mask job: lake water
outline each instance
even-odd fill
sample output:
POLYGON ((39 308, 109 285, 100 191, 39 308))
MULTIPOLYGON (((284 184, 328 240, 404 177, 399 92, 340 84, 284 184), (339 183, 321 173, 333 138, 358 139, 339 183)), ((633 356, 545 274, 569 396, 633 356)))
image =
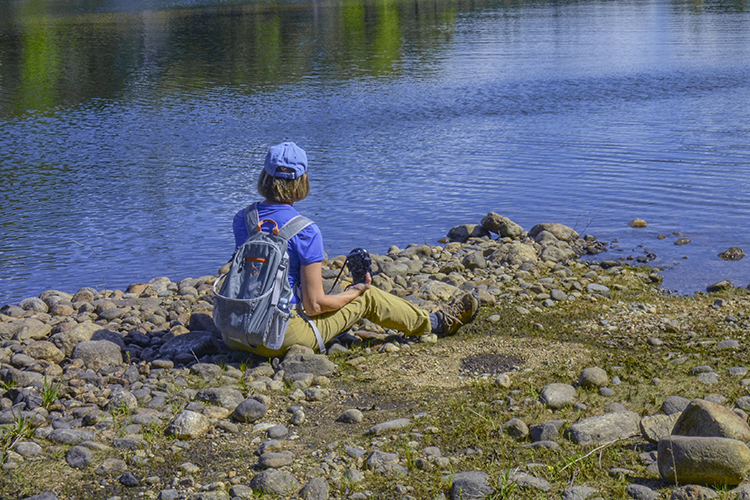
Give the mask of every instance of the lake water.
POLYGON ((161 275, 176 280, 215 273, 232 252, 232 214, 257 197, 254 184, 267 147, 291 139, 308 151, 313 194, 298 207, 322 227, 329 255, 342 254, 359 245, 383 254, 391 244, 436 243, 453 225, 478 222, 490 210, 505 215, 528 229, 539 222, 560 222, 605 241, 620 240, 607 259, 656 253, 655 265, 664 266, 665 288, 689 294, 723 278, 745 287, 750 281, 750 257, 737 262, 723 262, 716 254, 734 245, 750 251, 750 5, 749 1, 568 1, 357 0, 250 2, 20 0, 0 3, 0 306, 52 289, 74 292, 84 286, 120 288, 161 275), (649 226, 636 231, 626 224, 638 216, 649 226), (675 247, 675 231, 692 241, 675 247))

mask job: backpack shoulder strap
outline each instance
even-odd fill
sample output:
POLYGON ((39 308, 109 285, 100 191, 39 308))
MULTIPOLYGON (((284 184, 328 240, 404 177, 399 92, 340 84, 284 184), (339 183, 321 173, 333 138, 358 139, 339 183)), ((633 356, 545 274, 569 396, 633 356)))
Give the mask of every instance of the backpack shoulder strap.
POLYGON ((258 203, 252 203, 246 207, 245 212, 245 223, 248 236, 253 234, 259 222, 259 218, 257 208, 258 203))
POLYGON ((313 223, 313 221, 306 217, 301 215, 297 215, 280 228, 279 235, 288 241, 289 240, 301 231, 313 223))

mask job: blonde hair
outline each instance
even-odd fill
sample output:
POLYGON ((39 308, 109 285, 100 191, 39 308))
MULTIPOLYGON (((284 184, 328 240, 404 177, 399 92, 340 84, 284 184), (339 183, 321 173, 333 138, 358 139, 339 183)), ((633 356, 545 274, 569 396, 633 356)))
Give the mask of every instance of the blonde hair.
POLYGON ((283 203, 292 203, 303 200, 308 196, 310 191, 308 174, 306 173, 295 179, 289 179, 271 176, 263 169, 258 179, 257 185, 257 189, 260 195, 270 200, 283 203))

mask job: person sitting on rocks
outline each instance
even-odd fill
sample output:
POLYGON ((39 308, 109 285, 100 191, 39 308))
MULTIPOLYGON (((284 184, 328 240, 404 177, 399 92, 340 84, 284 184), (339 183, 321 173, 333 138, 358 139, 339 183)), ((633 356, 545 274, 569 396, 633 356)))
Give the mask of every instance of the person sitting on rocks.
MULTIPOLYGON (((304 311, 305 318, 296 310, 289 322, 282 348, 274 351, 263 346, 255 348, 237 344, 229 347, 251 351, 261 356, 272 357, 283 355, 292 345, 303 345, 315 349, 345 332, 361 319, 366 319, 384 328, 397 330, 408 336, 416 337, 431 333, 441 336, 452 335, 462 326, 474 319, 480 305, 478 297, 471 293, 465 293, 432 314, 401 298, 371 286, 372 277, 367 274, 365 283, 354 284, 339 294, 326 294, 323 287, 322 264, 325 258, 322 235, 317 225, 311 224, 289 240, 288 249, 290 262, 289 281, 293 290, 298 290, 292 302, 304 311), (318 330, 320 337, 318 341, 314 327, 318 330)), ((293 142, 286 142, 271 147, 266 156, 264 165, 257 182, 258 193, 266 199, 257 205, 258 220, 271 219, 280 227, 299 214, 293 205, 307 197, 310 192, 306 152, 293 142)), ((233 228, 236 246, 242 245, 248 236, 245 220, 245 208, 234 216, 233 228)))

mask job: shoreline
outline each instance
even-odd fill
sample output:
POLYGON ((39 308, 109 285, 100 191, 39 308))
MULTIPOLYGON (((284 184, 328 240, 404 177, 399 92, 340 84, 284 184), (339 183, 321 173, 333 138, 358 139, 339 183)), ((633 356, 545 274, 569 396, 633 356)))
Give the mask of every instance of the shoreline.
MULTIPOLYGON (((626 250, 618 237, 609 242, 600 241, 594 236, 586 235, 582 238, 572 229, 558 224, 550 223, 552 225, 559 225, 576 234, 574 241, 560 240, 569 249, 573 249, 576 258, 596 264, 603 261, 618 261, 623 265, 646 266, 659 273, 668 273, 662 275, 666 281, 670 281, 670 272, 678 272, 680 261, 689 257, 667 257, 674 260, 670 264, 661 259, 662 249, 656 254, 639 239, 632 242, 633 249, 626 250)), ((467 241, 468 237, 508 242, 512 241, 535 240, 529 233, 522 228, 506 218, 490 212, 485 216, 480 224, 464 224, 451 228, 445 237, 437 241, 433 246, 444 246, 450 243, 467 241)), ((730 279, 718 277, 713 280, 703 282, 707 285, 702 289, 690 289, 680 290, 664 288, 665 293, 688 295, 705 292, 714 285, 727 286, 727 281, 734 286, 730 279)), ((742 260, 745 252, 739 247, 731 247, 717 255, 719 262, 742 260), (721 258, 722 254, 731 255, 727 258, 721 258)), ((0 306, 16 305, 29 298, 38 297, 45 292, 61 290, 52 288, 35 295, 14 299, 0 306)), ((660 234, 656 236, 652 235, 657 241, 677 238, 674 245, 680 240, 689 242, 690 240, 676 233, 668 237, 660 234)), ((143 285, 143 281, 136 281, 124 287, 125 293, 132 287, 143 285)), ((117 288, 98 290, 89 286, 83 286, 79 289, 88 289, 94 291, 115 291, 117 288)), ((632 226, 633 231, 641 231, 645 226, 636 224, 632 226)), ((537 249, 539 254, 537 260, 531 259, 532 265, 542 259, 541 250, 537 249)), ((146 282, 169 279, 172 283, 171 278, 157 277, 146 282)), ((195 279, 190 276, 176 281, 178 283, 195 279)), ((541 241, 541 246, 549 245, 549 241, 541 241)), ((213 275, 203 275, 200 279, 208 278, 213 275)), ((74 291, 64 293, 68 295, 75 295, 74 291)), ((646 224, 641 219, 635 219, 642 224, 646 224)), ((627 238, 634 239, 631 233, 627 238)), ((538 223, 535 227, 546 225, 538 223)), ((382 256, 386 256, 391 252, 387 252, 382 256)), ((717 276, 722 272, 716 271, 717 276)), ((411 243, 407 247, 416 245, 411 243)))
MULTIPOLYGON (((472 288, 484 301, 478 319, 454 337, 408 339, 364 321, 352 333, 358 340, 354 346, 334 345, 327 357, 294 347, 282 359, 265 360, 226 348, 211 321, 211 276, 171 282, 167 277, 105 293, 85 288, 72 295, 49 291, 20 305, 0 309, 0 424, 4 429, 0 494, 18 498, 45 493, 47 498, 124 497, 208 499, 250 498, 262 493, 309 498, 462 498, 456 491, 470 486, 498 491, 515 483, 520 498, 534 498, 543 491, 565 492, 578 473, 559 462, 578 452, 581 461, 593 445, 611 448, 621 458, 603 459, 634 477, 649 477, 648 488, 654 493, 675 488, 657 470, 656 443, 670 435, 653 423, 676 414, 653 407, 676 395, 684 399, 707 399, 716 405, 744 405, 739 397, 750 383, 743 364, 748 290, 728 288, 710 296, 670 297, 655 288, 661 277, 649 268, 630 268, 617 261, 581 262, 579 252, 596 241, 586 241, 564 225, 547 224, 498 240, 472 236, 477 226, 453 227, 453 241, 440 246, 414 245, 373 256, 374 285, 428 309, 472 288), (540 459, 549 465, 543 471, 523 465, 540 459), (480 458, 505 449, 503 461, 480 458), (506 466, 525 473, 501 479, 506 466)), ((586 472, 587 483, 611 498, 620 483, 605 471, 586 472)), ((328 287, 343 264, 343 255, 326 261, 324 276, 328 287)), ((715 465, 699 464, 699 468, 713 473, 715 465)), ((745 424, 748 414, 733 412, 745 424)))

